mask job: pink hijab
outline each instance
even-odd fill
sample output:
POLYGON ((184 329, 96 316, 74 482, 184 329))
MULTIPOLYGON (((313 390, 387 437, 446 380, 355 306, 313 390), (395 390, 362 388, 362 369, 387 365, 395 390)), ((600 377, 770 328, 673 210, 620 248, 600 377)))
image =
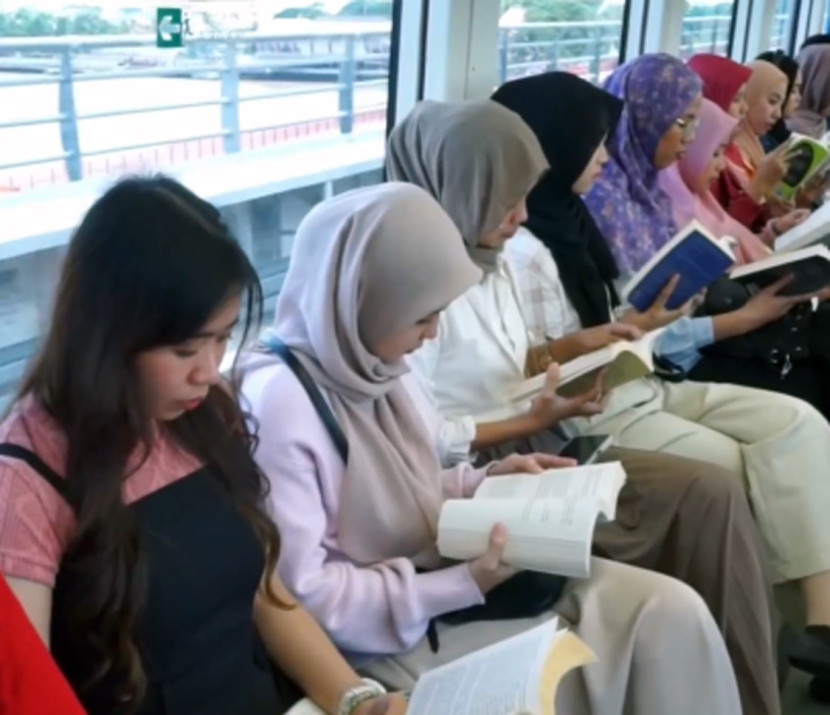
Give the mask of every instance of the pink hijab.
POLYGON ((701 193, 692 188, 705 170, 720 145, 727 142, 737 126, 737 120, 729 115, 714 103, 705 99, 701 107, 700 121, 695 140, 688 145, 685 156, 676 164, 660 173, 659 182, 662 189, 670 197, 675 224, 680 228, 694 219, 718 237, 729 236, 739 241, 735 252, 738 263, 748 263, 770 255, 770 251, 758 237, 724 211, 708 188, 701 193))

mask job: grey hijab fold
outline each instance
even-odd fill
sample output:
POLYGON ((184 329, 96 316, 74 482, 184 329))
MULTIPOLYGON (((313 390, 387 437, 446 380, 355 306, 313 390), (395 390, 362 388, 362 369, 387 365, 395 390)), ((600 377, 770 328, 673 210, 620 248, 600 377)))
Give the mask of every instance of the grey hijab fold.
POLYGON ((289 346, 328 399, 338 423, 346 436, 349 450, 338 516, 338 544, 343 553, 359 564, 370 564, 399 557, 410 557, 418 566, 435 567, 439 561, 435 543, 438 516, 443 499, 441 467, 432 440, 399 377, 409 371, 404 361, 384 362, 374 352, 381 340, 437 312, 480 280, 481 274, 466 255, 458 230, 436 201, 423 190, 409 184, 391 183, 347 192, 317 206, 302 222, 297 232, 289 269, 277 306, 274 331, 289 346))
POLYGON ((428 101, 420 103, 392 132, 388 144, 386 165, 388 177, 392 180, 413 183, 425 189, 436 198, 458 227, 473 261, 485 271, 494 270, 501 249, 479 247, 480 239, 496 230, 510 211, 525 197, 549 166, 535 134, 518 115, 496 102, 486 100, 456 104, 428 101))
POLYGON ((813 44, 803 47, 797 58, 800 65, 803 79, 802 98, 801 104, 792 117, 785 122, 791 130, 819 139, 827 132, 827 119, 830 114, 830 44, 813 44))

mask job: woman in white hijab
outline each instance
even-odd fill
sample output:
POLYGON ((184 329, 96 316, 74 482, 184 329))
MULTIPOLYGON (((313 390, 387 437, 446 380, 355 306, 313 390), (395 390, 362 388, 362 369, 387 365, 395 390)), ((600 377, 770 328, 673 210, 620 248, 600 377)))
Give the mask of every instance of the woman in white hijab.
MULTIPOLYGON (((537 470, 559 463, 554 458, 513 456, 479 470, 465 464, 442 471, 429 429, 409 395, 405 356, 434 334, 440 310, 482 277, 468 257, 459 232, 433 199, 415 186, 389 184, 346 193, 320 205, 302 222, 277 310, 275 331, 319 389, 345 440, 336 443, 293 370, 269 356, 251 356, 242 391, 259 425, 260 443, 256 456, 272 485, 271 502, 275 520, 292 538, 282 544, 279 571, 289 587, 327 630, 335 642, 371 675, 396 688, 409 688, 420 673, 553 617, 552 610, 530 618, 449 625, 439 617, 478 604, 515 574, 499 562, 507 534, 496 526, 488 553, 472 562, 445 566, 436 550, 437 517, 445 498, 471 495, 485 475, 537 470)), ((599 662, 565 676, 556 699, 561 712, 577 715, 736 714, 741 712, 736 685, 724 644, 703 602, 691 589, 671 578, 594 558, 590 579, 568 581, 554 608, 599 655, 599 662)))

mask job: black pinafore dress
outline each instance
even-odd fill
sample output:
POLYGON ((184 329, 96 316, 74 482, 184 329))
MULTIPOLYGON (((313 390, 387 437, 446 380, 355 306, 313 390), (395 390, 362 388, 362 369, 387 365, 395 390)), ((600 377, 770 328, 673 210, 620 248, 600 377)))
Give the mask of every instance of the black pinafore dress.
MULTIPOLYGON (((138 711, 139 715, 279 715, 289 707, 288 698, 282 698, 279 686, 283 681, 270 664, 253 622, 253 601, 265 567, 262 547, 254 532, 227 496, 207 466, 130 504, 139 528, 148 576, 145 605, 135 634, 148 684, 147 695, 138 711)), ((54 658, 72 683, 78 682, 74 675, 89 672, 82 659, 85 651, 67 637, 66 605, 69 598, 83 597, 71 583, 71 573, 60 570, 53 594, 51 645, 54 658)), ((0 444, 0 454, 26 462, 64 497, 66 483, 35 454, 16 445, 0 444)), ((112 699, 112 690, 105 679, 81 698, 90 715, 114 715, 122 710, 112 699)))

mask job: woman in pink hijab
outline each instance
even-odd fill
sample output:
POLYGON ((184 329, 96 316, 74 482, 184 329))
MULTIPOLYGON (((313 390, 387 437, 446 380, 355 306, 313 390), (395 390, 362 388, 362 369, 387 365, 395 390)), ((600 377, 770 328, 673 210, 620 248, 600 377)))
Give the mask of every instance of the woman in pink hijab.
POLYGON ((718 237, 729 236, 737 240, 736 257, 739 263, 748 263, 767 256, 772 252, 765 244, 775 239, 772 229, 767 223, 761 238, 733 218, 722 208, 710 191, 711 182, 724 170, 726 163, 724 152, 739 121, 727 113, 710 100, 704 100, 700 113, 699 126, 695 139, 687 146, 686 153, 677 164, 662 172, 659 179, 660 186, 671 199, 673 217, 678 229, 694 219, 718 237))

